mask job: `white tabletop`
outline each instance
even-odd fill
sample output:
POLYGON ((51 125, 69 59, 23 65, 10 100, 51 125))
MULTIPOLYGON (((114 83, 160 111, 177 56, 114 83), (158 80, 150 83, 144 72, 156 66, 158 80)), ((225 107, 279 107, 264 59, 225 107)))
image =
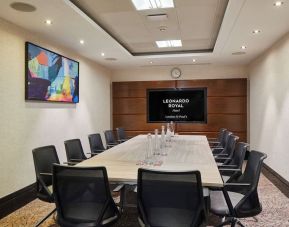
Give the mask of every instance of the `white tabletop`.
POLYGON ((139 165, 139 160, 144 160, 147 148, 147 135, 139 135, 100 154, 84 161, 78 164, 77 166, 105 166, 107 170, 109 180, 118 182, 137 183, 137 172, 139 167, 144 168, 165 171, 183 171, 200 170, 203 186, 223 187, 223 183, 206 137, 205 136, 187 135, 177 135, 172 138, 171 146, 167 150, 167 156, 157 156, 157 158, 163 162, 160 166, 144 165, 139 165))

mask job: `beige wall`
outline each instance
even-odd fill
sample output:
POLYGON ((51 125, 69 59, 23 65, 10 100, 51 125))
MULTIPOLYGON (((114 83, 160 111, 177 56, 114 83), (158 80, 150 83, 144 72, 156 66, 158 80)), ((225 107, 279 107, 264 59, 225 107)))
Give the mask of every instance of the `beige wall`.
POLYGON ((53 43, 47 42, 36 35, 15 26, 0 19, 0 122, 0 198, 35 182, 35 176, 32 155, 32 149, 39 146, 48 145, 52 144, 56 146, 59 156, 62 161, 66 160, 63 141, 67 139, 77 138, 81 139, 85 150, 89 150, 87 135, 94 132, 101 132, 110 127, 110 71, 73 53, 61 48, 57 48, 53 43), (25 41, 30 41, 74 59, 80 62, 80 104, 75 104, 40 103, 30 102, 25 102, 24 97, 24 55, 25 57, 24 45, 25 41))
MULTIPOLYGON (((182 80, 199 79, 214 79, 237 78, 247 78, 247 66, 225 66, 215 65, 211 65, 184 65, 179 67, 182 71, 182 75, 180 79, 182 80)), ((112 73, 112 81, 142 81, 165 80, 172 80, 171 75, 170 77, 170 72, 173 66, 156 66, 152 67, 141 67, 134 69, 130 69, 114 70, 112 73)))
POLYGON ((273 46, 264 54, 253 62, 249 69, 250 89, 250 137, 251 149, 256 149, 264 152, 269 156, 265 162, 268 165, 288 181, 289 181, 289 34, 288 34, 273 46))

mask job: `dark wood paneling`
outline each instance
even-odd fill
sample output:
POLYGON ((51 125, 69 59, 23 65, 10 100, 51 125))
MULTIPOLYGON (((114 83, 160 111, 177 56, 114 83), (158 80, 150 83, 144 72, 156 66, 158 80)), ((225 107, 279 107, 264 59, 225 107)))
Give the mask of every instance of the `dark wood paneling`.
POLYGON ((211 137, 215 137, 217 134, 220 128, 225 127, 232 131, 239 136, 241 141, 246 141, 247 119, 247 79, 218 79, 216 80, 188 80, 168 81, 122 82, 114 82, 112 87, 113 91, 113 127, 124 127, 126 130, 128 135, 131 136, 153 132, 155 128, 161 128, 162 123, 147 123, 146 108, 146 95, 147 89, 166 88, 182 88, 205 87, 207 88, 208 97, 207 101, 208 115, 207 124, 187 123, 176 123, 176 132, 183 134, 202 134, 211 137))
POLYGON ((146 91, 147 89, 166 88, 175 88, 175 81, 138 81, 134 82, 114 82, 112 85, 113 97, 146 97, 146 91))
POLYGON ((178 126, 178 131, 217 131, 221 128, 226 128, 231 130, 232 131, 246 131, 246 115, 236 115, 212 114, 208 114, 208 119, 207 124, 203 124, 183 123, 179 123, 178 126))
POLYGON ((208 106, 208 113, 215 113, 234 114, 239 114, 241 113, 246 115, 247 111, 247 98, 245 97, 208 97, 207 108, 208 106))
POLYGON ((247 80, 245 79, 213 79, 209 80, 178 80, 176 84, 177 88, 183 88, 202 87, 207 87, 208 96, 246 96, 247 94, 247 80))
POLYGON ((113 101, 113 114, 146 114, 146 98, 114 98, 113 101))

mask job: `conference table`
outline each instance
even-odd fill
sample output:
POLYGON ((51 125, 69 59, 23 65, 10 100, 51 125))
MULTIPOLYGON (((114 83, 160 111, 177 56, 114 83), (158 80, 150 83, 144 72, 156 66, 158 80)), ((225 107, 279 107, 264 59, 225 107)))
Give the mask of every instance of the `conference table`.
POLYGON ((172 137, 171 142, 168 143, 165 149, 167 155, 154 155, 156 160, 155 165, 144 164, 143 160, 145 160, 148 142, 147 135, 138 135, 99 154, 76 165, 79 166, 106 166, 109 181, 130 184, 137 184, 137 174, 139 168, 143 168, 164 171, 186 171, 199 170, 201 174, 202 182, 203 187, 223 187, 223 182, 208 142, 206 136, 196 135, 176 135, 172 137))

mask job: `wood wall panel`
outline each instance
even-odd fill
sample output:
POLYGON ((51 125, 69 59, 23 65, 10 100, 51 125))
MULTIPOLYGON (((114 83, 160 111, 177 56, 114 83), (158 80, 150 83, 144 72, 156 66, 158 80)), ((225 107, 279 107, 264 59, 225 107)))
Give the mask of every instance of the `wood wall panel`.
POLYGON ((138 81, 134 82, 115 82, 114 81, 112 90, 113 92, 113 97, 119 97, 117 98, 124 97, 141 97, 145 98, 146 96, 146 90, 152 88, 150 89, 163 88, 175 88, 175 81, 138 81))
POLYGON ((146 114, 146 99, 145 97, 143 98, 113 98, 113 114, 146 114))
POLYGON ((208 96, 247 96, 247 80, 245 79, 211 79, 207 80, 178 80, 176 83, 176 87, 181 88, 203 87, 207 87, 207 92, 208 96))
POLYGON ((216 113, 231 114, 247 114, 247 98, 245 97, 208 97, 207 108, 207 112, 210 114, 216 113))
POLYGON ((193 123, 176 123, 176 132, 180 134, 201 134, 206 135, 209 137, 216 137, 220 127, 227 128, 239 136, 241 141, 246 141, 247 121, 247 79, 217 79, 215 80, 187 80, 167 81, 113 82, 112 90, 113 94, 113 128, 119 127, 123 127, 126 129, 128 136, 134 136, 140 134, 153 133, 154 129, 156 128, 160 129, 164 123, 147 123, 146 108, 146 95, 147 89, 166 88, 183 88, 206 87, 208 96, 207 103, 208 117, 207 124, 193 123))

